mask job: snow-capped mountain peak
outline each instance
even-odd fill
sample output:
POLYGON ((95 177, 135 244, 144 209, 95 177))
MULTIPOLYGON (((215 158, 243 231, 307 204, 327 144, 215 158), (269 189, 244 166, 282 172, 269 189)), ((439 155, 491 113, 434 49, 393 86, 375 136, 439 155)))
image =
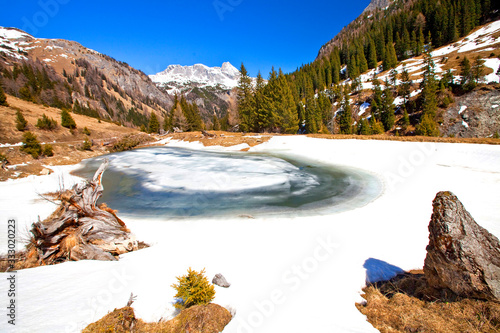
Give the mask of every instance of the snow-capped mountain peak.
POLYGON ((154 75, 149 75, 152 81, 160 85, 166 85, 170 84, 177 85, 190 85, 194 84, 200 86, 219 86, 227 89, 231 89, 237 86, 240 75, 240 72, 233 65, 228 62, 224 62, 221 67, 211 67, 201 64, 196 64, 191 66, 169 65, 166 70, 163 71, 154 75))

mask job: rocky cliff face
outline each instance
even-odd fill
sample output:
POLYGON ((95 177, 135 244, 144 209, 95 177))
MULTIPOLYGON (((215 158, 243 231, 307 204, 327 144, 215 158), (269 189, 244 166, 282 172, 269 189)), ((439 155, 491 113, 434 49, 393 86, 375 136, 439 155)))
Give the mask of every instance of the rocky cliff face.
POLYGON ((367 6, 363 12, 363 13, 371 11, 377 9, 382 9, 387 7, 394 1, 392 0, 372 0, 368 6, 367 6))
POLYGON ((439 192, 433 202, 433 212, 429 226, 429 243, 424 268, 425 277, 429 286, 439 290, 448 289, 460 297, 500 301, 500 244, 499 239, 477 224, 455 195, 450 192, 439 192))
POLYGON ((444 114, 444 122, 441 131, 444 136, 467 137, 490 137, 500 132, 500 84, 480 87, 471 92, 456 98, 455 105, 449 108, 444 114))

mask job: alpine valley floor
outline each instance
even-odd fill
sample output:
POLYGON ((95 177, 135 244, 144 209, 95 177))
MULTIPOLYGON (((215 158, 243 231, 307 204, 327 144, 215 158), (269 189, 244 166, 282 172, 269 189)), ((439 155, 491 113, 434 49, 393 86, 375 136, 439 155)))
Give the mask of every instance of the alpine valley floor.
MULTIPOLYGON (((269 152, 365 170, 377 176, 385 186, 379 197, 361 208, 335 213, 316 212, 308 216, 250 218, 246 216, 222 219, 192 219, 157 221, 142 219, 125 219, 126 224, 139 239, 153 246, 122 256, 118 262, 81 261, 17 271, 17 315, 15 328, 6 322, 7 297, 1 297, 0 332, 77 332, 114 309, 124 307, 132 291, 138 297, 134 305, 137 316, 149 322, 172 317, 175 277, 184 274, 189 266, 198 271, 205 267, 210 280, 216 273, 222 273, 232 285, 227 289, 216 287, 216 303, 228 308, 236 315, 223 332, 377 332, 354 305, 362 300, 360 293, 368 277, 371 281, 392 276, 399 271, 423 267, 428 239, 427 228, 432 211, 432 200, 439 190, 449 190, 456 194, 478 223, 495 235, 500 237, 500 145, 488 145, 356 140, 330 140, 284 135, 250 148, 250 152, 269 152)), ((60 166, 50 175, 0 182, 0 225, 1 233, 0 252, 7 252, 5 236, 9 219, 16 219, 19 240, 34 220, 48 216, 55 207, 36 194, 57 190, 64 182, 66 187, 79 179, 68 174, 75 166, 60 166)), ((199 144, 165 139, 165 145, 225 151, 229 148, 216 147, 204 148, 199 144)), ((0 292, 5 293, 8 288, 7 273, 0 273, 0 292)))

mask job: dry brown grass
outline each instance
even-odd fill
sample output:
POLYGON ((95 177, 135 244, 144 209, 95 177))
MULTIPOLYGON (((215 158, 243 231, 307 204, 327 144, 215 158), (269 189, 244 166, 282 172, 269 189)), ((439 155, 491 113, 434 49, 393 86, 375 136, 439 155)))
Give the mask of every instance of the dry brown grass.
POLYGON ((489 144, 496 145, 500 144, 500 139, 490 138, 461 138, 439 137, 413 136, 392 136, 384 134, 376 135, 344 135, 322 134, 308 134, 307 136, 309 137, 341 140, 339 139, 368 140, 386 140, 390 141, 413 142, 428 142, 451 143, 458 143, 481 144, 489 144))
POLYGON ((183 311, 176 317, 169 321, 161 321, 157 323, 148 323, 136 318, 133 308, 127 307, 116 309, 98 321, 87 326, 81 333, 126 333, 130 332, 157 333, 217 333, 223 330, 226 325, 231 321, 232 317, 228 310, 216 304, 212 304, 194 306, 183 311))
POLYGON ((460 299, 455 296, 438 298, 438 294, 426 287, 425 278, 422 274, 407 274, 406 276, 393 280, 369 286, 363 289, 366 302, 362 304, 355 304, 359 311, 366 315, 369 322, 382 333, 407 332, 434 332, 438 333, 461 332, 477 333, 482 332, 500 332, 500 304, 494 302, 470 299, 460 299), (433 300, 424 300, 429 297, 433 300))

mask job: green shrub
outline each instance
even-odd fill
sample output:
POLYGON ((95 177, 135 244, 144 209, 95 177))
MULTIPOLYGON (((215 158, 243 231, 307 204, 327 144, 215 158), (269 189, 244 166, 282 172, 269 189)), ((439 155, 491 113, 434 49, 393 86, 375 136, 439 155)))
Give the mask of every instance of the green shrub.
POLYGON ((92 144, 88 139, 88 137, 86 137, 84 143, 83 141, 82 150, 88 150, 88 151, 92 150, 92 144))
POLYGON ((22 131, 26 130, 27 124, 27 122, 20 110, 18 110, 16 114, 16 127, 18 131, 22 131))
POLYGON ((44 145, 42 153, 45 156, 50 157, 54 155, 53 150, 53 148, 51 144, 47 144, 45 145, 44 145))
POLYGON ((0 153, 0 163, 1 163, 5 162, 3 161, 8 162, 6 155, 0 153))
POLYGON ((128 135, 113 144, 113 146, 109 149, 113 152, 118 152, 123 151, 130 150, 141 144, 148 142, 155 140, 154 139, 147 135, 141 134, 137 135, 128 135))
POLYGON ((54 130, 57 126, 57 122, 53 119, 48 117, 44 114, 43 114, 41 119, 40 117, 37 121, 36 127, 43 130, 54 130))
POLYGON ((75 129, 76 127, 76 123, 68 111, 69 110, 63 109, 61 113, 61 125, 64 127, 71 129, 75 129))
POLYGON ((91 134, 90 130, 86 127, 84 127, 83 130, 83 134, 87 135, 88 136, 92 135, 91 134))
POLYGON ((29 154, 35 159, 37 159, 42 153, 42 148, 36 136, 32 132, 28 131, 23 134, 23 140, 22 145, 20 149, 24 152, 29 154))
POLYGON ((185 309, 195 305, 206 304, 210 303, 215 298, 215 290, 213 286, 204 275, 205 269, 197 272, 189 268, 188 270, 188 274, 177 278, 179 284, 173 284, 172 286, 177 292, 175 297, 183 299, 183 303, 177 302, 174 307, 181 309, 185 309))

